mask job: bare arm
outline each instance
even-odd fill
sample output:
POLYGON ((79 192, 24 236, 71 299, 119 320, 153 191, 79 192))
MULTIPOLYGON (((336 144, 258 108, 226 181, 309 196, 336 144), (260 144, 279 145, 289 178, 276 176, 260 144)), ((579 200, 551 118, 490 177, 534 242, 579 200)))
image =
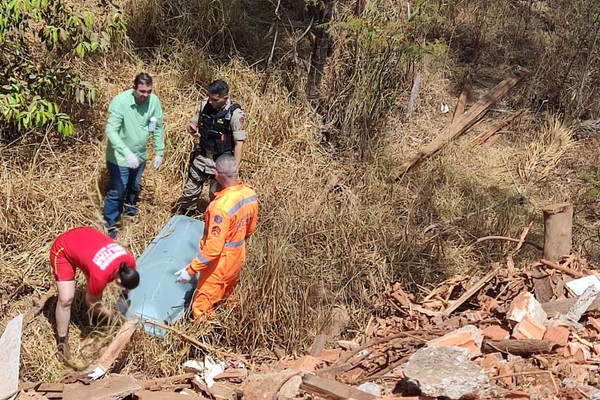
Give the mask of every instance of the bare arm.
POLYGON ((242 159, 244 145, 244 141, 239 141, 237 139, 234 143, 234 155, 237 161, 239 167, 242 159))
POLYGON ((92 312, 93 314, 106 317, 110 317, 112 315, 112 311, 108 308, 102 304, 102 294, 98 295, 94 295, 87 291, 85 298, 85 303, 92 312))
POLYGON ((199 129, 198 131, 198 126, 192 122, 189 122, 188 126, 189 132, 192 136, 199 138, 200 136, 199 129))

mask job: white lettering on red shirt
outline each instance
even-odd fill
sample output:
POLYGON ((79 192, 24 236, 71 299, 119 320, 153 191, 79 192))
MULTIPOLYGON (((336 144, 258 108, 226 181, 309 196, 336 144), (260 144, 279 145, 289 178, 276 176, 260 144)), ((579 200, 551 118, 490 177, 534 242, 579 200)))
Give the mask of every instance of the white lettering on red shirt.
POLYGON ((111 243, 101 248, 93 258, 93 262, 103 271, 114 261, 118 258, 127 254, 126 250, 117 243, 111 243))

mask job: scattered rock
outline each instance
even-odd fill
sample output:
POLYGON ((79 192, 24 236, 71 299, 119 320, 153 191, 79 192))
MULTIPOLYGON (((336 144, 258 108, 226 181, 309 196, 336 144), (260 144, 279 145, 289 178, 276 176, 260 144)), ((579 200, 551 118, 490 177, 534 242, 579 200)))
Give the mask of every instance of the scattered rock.
POLYGON ((488 377, 482 368, 470 361, 471 354, 467 349, 456 347, 427 347, 419 350, 411 356, 404 368, 404 375, 410 383, 418 387, 423 395, 438 397, 445 397, 457 400, 464 396, 471 395, 483 389, 489 382, 488 377))

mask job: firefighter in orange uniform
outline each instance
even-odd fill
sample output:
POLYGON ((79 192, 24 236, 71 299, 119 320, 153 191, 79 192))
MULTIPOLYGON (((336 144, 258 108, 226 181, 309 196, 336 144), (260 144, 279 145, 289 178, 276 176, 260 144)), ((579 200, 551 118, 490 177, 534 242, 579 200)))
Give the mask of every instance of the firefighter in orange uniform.
POLYGON ((258 213, 258 205, 256 193, 253 188, 238 180, 238 162, 232 154, 224 154, 216 160, 216 172, 215 177, 221 188, 216 194, 205 213, 205 226, 202 238, 199 245, 199 252, 190 264, 176 273, 177 282, 188 283, 193 275, 200 273, 196 291, 192 306, 193 318, 198 319, 214 308, 215 304, 231 295, 237 285, 239 276, 246 258, 246 241, 256 228, 258 213))

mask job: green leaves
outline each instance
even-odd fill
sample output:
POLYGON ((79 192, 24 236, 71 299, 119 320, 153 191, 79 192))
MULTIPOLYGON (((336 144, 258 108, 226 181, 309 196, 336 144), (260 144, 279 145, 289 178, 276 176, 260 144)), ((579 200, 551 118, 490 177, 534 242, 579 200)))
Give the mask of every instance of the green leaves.
POLYGON ((115 38, 125 33, 126 25, 122 13, 118 11, 105 21, 97 19, 96 15, 88 11, 79 14, 67 0, 4 0, 0 13, 0 51, 7 56, 0 59, 0 133, 20 136, 36 131, 54 130, 64 136, 72 135, 75 129, 70 116, 60 108, 76 111, 81 108, 93 106, 96 96, 96 92, 91 82, 81 80, 71 66, 77 59, 85 60, 94 54, 107 52, 115 38), (38 40, 32 40, 35 34, 44 46, 40 48, 38 40))

